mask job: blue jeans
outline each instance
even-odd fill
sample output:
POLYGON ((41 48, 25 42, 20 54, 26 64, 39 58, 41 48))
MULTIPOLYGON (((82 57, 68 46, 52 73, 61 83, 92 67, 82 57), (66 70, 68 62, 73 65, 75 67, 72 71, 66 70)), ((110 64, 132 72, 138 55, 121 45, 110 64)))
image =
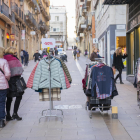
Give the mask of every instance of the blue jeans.
POLYGON ((6 119, 5 118, 5 109, 6 99, 7 93, 7 89, 5 90, 0 90, 0 120, 6 119))
POLYGON ((21 61, 23 65, 23 60, 24 58, 25 57, 21 56, 21 61))

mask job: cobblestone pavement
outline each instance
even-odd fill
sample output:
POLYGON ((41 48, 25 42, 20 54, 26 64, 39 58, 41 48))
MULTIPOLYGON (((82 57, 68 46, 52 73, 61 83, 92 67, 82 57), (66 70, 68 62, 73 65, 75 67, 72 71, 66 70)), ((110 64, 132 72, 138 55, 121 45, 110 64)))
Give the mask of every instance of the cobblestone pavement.
MULTIPOLYGON (((75 109, 67 109, 63 110, 64 112, 64 119, 62 123, 60 119, 50 118, 43 118, 39 124, 39 119, 41 115, 41 111, 44 109, 49 108, 49 102, 40 102, 38 93, 35 93, 32 89, 27 89, 23 97, 20 107, 19 112, 19 116, 23 117, 23 121, 12 121, 7 123, 6 127, 0 130, 0 140, 79 140, 124 140, 140 140, 140 118, 136 117, 140 114, 140 111, 137 105, 136 93, 136 89, 134 89, 132 84, 131 84, 125 80, 125 76, 123 76, 124 85, 116 84, 119 92, 119 96, 115 97, 112 102, 112 105, 118 107, 118 111, 119 119, 114 121, 111 117, 111 111, 102 113, 98 110, 95 112, 93 112, 93 117, 91 120, 89 117, 89 112, 85 110, 84 105, 86 101, 86 98, 82 90, 82 86, 81 81, 84 76, 86 64, 88 60, 83 56, 80 57, 80 60, 74 61, 71 51, 68 51, 68 62, 66 63, 71 74, 73 81, 71 88, 67 90, 63 90, 61 96, 62 96, 61 101, 54 102, 54 106, 59 105, 81 105, 83 108, 75 109)), ((35 64, 33 61, 30 61, 29 66, 25 70, 23 77, 27 80, 35 64)), ((61 117, 61 113, 57 113, 60 115, 61 117)))

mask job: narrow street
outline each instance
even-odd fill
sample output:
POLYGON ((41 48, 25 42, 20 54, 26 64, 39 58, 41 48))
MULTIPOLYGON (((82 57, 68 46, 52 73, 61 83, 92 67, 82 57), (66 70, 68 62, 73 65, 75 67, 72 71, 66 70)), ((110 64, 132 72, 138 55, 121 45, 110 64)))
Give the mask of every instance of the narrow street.
MULTIPOLYGON (((113 120, 111 116, 111 111, 102 113, 98 110, 95 112, 93 112, 93 117, 91 120, 89 117, 89 112, 85 110, 86 97, 83 92, 82 87, 82 79, 84 75, 85 68, 87 61, 85 57, 81 56, 79 61, 74 61, 71 51, 67 51, 68 59, 67 65, 72 77, 73 83, 72 81, 71 87, 67 90, 63 90, 61 96, 61 101, 54 102, 54 106, 63 105, 78 105, 73 109, 63 109, 64 113, 64 119, 62 123, 60 119, 50 118, 45 119, 45 118, 41 119, 41 123, 39 123, 39 119, 41 116, 41 110, 49 108, 49 102, 40 102, 38 93, 35 92, 31 89, 27 89, 23 97, 22 102, 20 106, 19 112, 19 116, 23 117, 23 121, 11 121, 2 129, 0 129, 0 140, 78 140, 76 139, 83 140, 127 140, 139 140, 140 134, 139 135, 140 127, 140 118, 137 117, 140 113, 139 107, 137 105, 136 91, 131 83, 124 81, 124 85, 117 84, 118 91, 120 96, 115 97, 112 102, 112 106, 118 106, 118 112, 119 120, 113 120)), ((33 61, 30 61, 29 66, 25 70, 23 76, 27 80, 35 64, 33 61)))

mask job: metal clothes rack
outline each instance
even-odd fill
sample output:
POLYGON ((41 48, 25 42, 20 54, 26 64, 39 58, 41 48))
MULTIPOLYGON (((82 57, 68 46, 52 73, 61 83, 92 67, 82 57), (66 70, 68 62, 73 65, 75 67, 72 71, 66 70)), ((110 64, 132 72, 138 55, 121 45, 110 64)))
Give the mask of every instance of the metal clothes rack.
POLYGON ((49 65, 48 69, 49 71, 49 77, 50 81, 49 90, 49 94, 50 104, 50 108, 48 109, 42 110, 42 115, 39 119, 39 124, 40 122, 40 120, 43 118, 50 117, 54 117, 62 119, 61 120, 61 122, 63 122, 63 118, 57 115, 57 111, 60 111, 63 117, 63 111, 60 109, 56 109, 53 107, 53 103, 51 95, 51 75, 50 62, 51 55, 48 55, 49 65), (56 111, 56 115, 55 113, 53 116, 52 111, 56 111), (45 115, 43 115, 45 111, 46 111, 45 115), (48 112, 49 110, 49 114, 48 112))

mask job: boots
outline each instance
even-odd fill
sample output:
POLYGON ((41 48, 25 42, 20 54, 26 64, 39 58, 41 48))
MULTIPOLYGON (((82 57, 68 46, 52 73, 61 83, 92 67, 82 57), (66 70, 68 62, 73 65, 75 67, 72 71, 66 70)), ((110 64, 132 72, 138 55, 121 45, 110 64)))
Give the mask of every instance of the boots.
POLYGON ((5 120, 0 120, 0 128, 3 128, 5 125, 5 120))
POLYGON ((12 115, 12 117, 15 121, 15 118, 18 122, 19 121, 23 119, 17 115, 19 114, 15 113, 12 115))
POLYGON ((10 121, 14 119, 9 115, 6 115, 6 121, 10 121))

